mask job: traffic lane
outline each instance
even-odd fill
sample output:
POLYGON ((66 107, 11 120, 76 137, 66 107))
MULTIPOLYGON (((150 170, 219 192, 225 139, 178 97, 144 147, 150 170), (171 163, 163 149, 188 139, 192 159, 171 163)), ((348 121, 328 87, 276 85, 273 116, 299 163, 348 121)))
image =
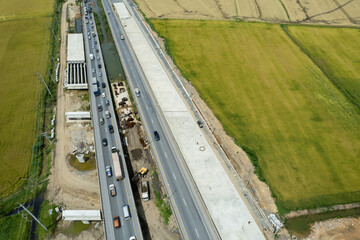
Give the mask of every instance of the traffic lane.
MULTIPOLYGON (((99 159, 100 161, 104 159, 109 159, 110 154, 109 153, 109 149, 107 146, 107 150, 103 151, 103 154, 98 154, 103 156, 101 157, 99 159)), ((118 208, 117 204, 111 204, 110 206, 111 210, 111 214, 113 212, 119 212, 119 208, 118 208)), ((107 193, 109 192, 108 187, 108 185, 110 185, 108 181, 106 181, 106 184, 105 191, 104 191, 106 196, 108 196, 104 198, 106 198, 110 196, 106 194, 107 193)), ((107 128, 101 130, 100 132, 100 136, 107 136, 106 129, 107 128)), ((95 101, 96 105, 103 101, 102 100, 102 99, 98 97, 95 97, 95 101)), ((104 170, 105 172, 105 167, 102 167, 103 168, 98 170, 100 171, 103 170, 102 174, 99 175, 105 175, 104 170)), ((95 125, 99 126, 100 125, 96 123, 98 119, 98 116, 96 116, 97 120, 94 120, 95 124, 95 125)), ((93 68, 96 69, 96 62, 94 61, 95 62, 91 64, 95 67, 93 68)), ((107 225, 111 225, 113 229, 113 225, 112 221, 107 225)), ((96 113, 94 115, 98 115, 98 114, 97 109, 96 107, 95 110, 96 113)), ((98 79, 97 75, 93 76, 98 80, 98 79)), ((90 44, 89 45, 93 44, 91 43, 93 42, 89 41, 90 44)), ((101 165, 101 162, 99 167, 101 168, 102 163, 101 165)), ((100 146, 102 147, 102 140, 100 146)), ((95 141, 98 142, 100 141, 95 141)))
MULTIPOLYGON (((130 221, 123 221, 122 216, 121 218, 122 206, 128 202, 124 202, 124 199, 128 199, 126 195, 122 189, 124 189, 119 182, 118 184, 115 178, 113 179, 116 181, 107 181, 108 187, 113 182, 115 186, 117 191, 117 196, 110 198, 110 204, 112 207, 112 217, 116 216, 120 216, 122 223, 122 227, 120 231, 116 231, 118 236, 119 234, 125 236, 132 234, 131 227, 128 223, 130 221), (115 207, 113 207, 116 206, 116 210, 115 207)), ((111 118, 105 120, 105 121, 102 133, 102 137, 107 139, 108 143, 106 154, 103 155, 105 159, 112 159, 111 152, 111 147, 117 145, 115 139, 114 134, 110 133, 108 129, 108 125, 114 124, 114 116, 112 112, 111 118)), ((102 96, 97 98, 97 104, 101 104, 103 107, 103 111, 111 111, 111 109, 106 106, 105 102, 108 97, 103 98, 102 96)), ((102 63, 94 59, 96 69, 100 70, 104 68, 99 69, 97 65, 102 63)), ((103 89, 99 88, 101 93, 107 93, 107 89, 103 89)), ((96 77, 97 81, 101 81, 97 73, 96 77)), ((107 189, 108 194, 110 195, 109 189, 107 189)), ((114 166, 111 164, 112 168, 114 166)))
POLYGON ((168 141, 157 120, 154 121, 152 117, 157 118, 157 115, 150 112, 152 110, 149 106, 149 112, 144 112, 145 118, 151 119, 152 125, 147 125, 149 130, 151 133, 151 138, 153 142, 157 156, 162 163, 163 173, 164 174, 170 189, 171 196, 169 198, 173 197, 175 204, 174 208, 179 214, 188 235, 191 236, 207 236, 206 231, 201 223, 202 222, 198 211, 194 204, 192 204, 193 200, 187 187, 184 186, 185 181, 183 177, 180 173, 179 167, 171 150, 169 152, 170 146, 168 145, 168 141), (153 132, 157 130, 160 136, 160 141, 154 140, 153 132), (184 218, 187 216, 192 216, 190 217, 184 218), (200 224, 200 226, 196 226, 200 224), (156 116, 149 116, 154 115, 156 116))
POLYGON ((158 151, 159 158, 164 160, 167 164, 162 164, 171 192, 171 196, 175 202, 177 210, 180 211, 181 218, 186 230, 187 236, 195 236, 199 238, 206 239, 208 236, 205 229, 203 227, 201 219, 198 211, 194 204, 192 204, 193 200, 188 188, 184 185, 185 181, 179 171, 180 171, 176 161, 171 151, 164 151, 161 149, 168 148, 163 146, 162 147, 161 138, 157 146, 155 145, 158 151))
MULTIPOLYGON (((116 199, 112 201, 111 205, 117 205, 119 214, 113 214, 113 216, 120 216, 122 223, 123 235, 125 236, 130 235, 129 236, 135 235, 133 229, 132 230, 133 224, 133 218, 127 221, 123 221, 123 219, 121 216, 122 210, 122 206, 126 205, 130 205, 128 201, 129 196, 125 192, 127 191, 121 191, 121 189, 126 189, 125 182, 123 187, 119 181, 119 183, 115 180, 114 184, 117 190, 117 194, 116 199)), ((116 122, 115 121, 115 116, 112 115, 111 118, 107 119, 104 125, 104 132, 103 136, 108 139, 108 144, 110 159, 111 157, 111 152, 110 147, 118 145, 115 139, 116 136, 108 130, 109 125, 115 126, 116 122)), ((103 108, 103 111, 111 111, 110 107, 105 104, 106 99, 110 101, 108 98, 110 89, 103 88, 99 91, 107 93, 105 98, 101 97, 100 98, 99 104, 102 104, 103 108)), ((96 65, 101 63, 101 61, 96 61, 96 65)), ((97 75, 96 79, 101 81, 97 75)), ((111 183, 107 184, 110 185, 111 183)))
MULTIPOLYGON (((199 214, 194 204, 190 204, 194 202, 187 188, 186 189, 187 193, 184 193, 188 196, 186 201, 184 198, 175 198, 175 204, 179 207, 184 209, 180 215, 181 219, 184 216, 191 216, 191 218, 186 218, 187 222, 186 227, 187 231, 194 236, 200 236, 198 235, 206 236, 208 235, 204 225, 203 225, 199 214), (199 226, 196 228, 192 227, 196 222, 199 226), (184 211, 188 211, 185 215, 184 211)), ((142 109, 143 112, 148 112, 143 115, 147 115, 146 119, 150 120, 152 124, 147 124, 150 126, 149 129, 152 139, 153 137, 153 131, 157 130, 164 138, 165 136, 164 132, 162 131, 156 111, 153 111, 152 104, 149 102, 153 101, 147 96, 144 83, 138 77, 134 78, 135 82, 134 87, 138 87, 142 93, 140 98, 138 97, 139 102, 144 106, 146 110, 142 109), (154 118, 158 118, 155 121, 154 118)), ((171 149, 168 143, 168 140, 166 138, 167 147, 166 145, 165 149, 171 149)), ((172 155, 172 159, 176 159, 169 150, 168 153, 172 155)), ((170 185, 174 185, 174 182, 175 181, 171 181, 170 185)), ((168 164, 164 164, 169 170, 168 164)), ((129 73, 134 71, 130 68, 129 73)), ((179 167, 177 167, 177 168, 179 172, 179 167)), ((182 178, 184 183, 185 183, 184 179, 182 178)), ((163 161, 160 159, 161 162, 165 162, 163 161)), ((161 157, 164 159, 164 156, 161 157)), ((181 188, 184 189, 184 187, 181 188)))
MULTIPOLYGON (((132 206, 130 206, 131 210, 132 208, 134 212, 136 210, 135 207, 136 209, 135 204, 132 206)), ((125 179, 125 181, 129 181, 129 187, 131 187, 130 184, 130 179, 125 179)), ((130 197, 132 197, 131 195, 130 197)), ((126 177, 127 177, 127 176, 126 175, 126 177)), ((126 186, 125 185, 125 187, 126 187, 126 186)), ((133 224, 134 224, 134 223, 133 222, 133 224)), ((139 227, 140 229, 140 226, 139 227)), ((135 228, 135 227, 134 226, 134 228, 135 228)), ((140 235, 141 235, 141 234, 140 233, 140 235)))
MULTIPOLYGON (((104 179, 104 175, 105 174, 101 173, 102 163, 100 160, 100 156, 102 155, 102 149, 101 149, 96 152, 98 161, 98 167, 99 181, 100 191, 102 195, 103 215, 104 213, 105 218, 109 218, 111 208, 108 203, 109 202, 107 197, 104 197, 104 192, 107 188, 106 183, 101 179, 104 179)), ((93 110, 95 109, 94 105, 96 105, 96 97, 92 94, 90 98, 90 102, 93 107, 92 108, 93 115, 94 129, 95 147, 98 146, 96 149, 99 149, 99 146, 103 146, 99 140, 96 136, 100 136, 100 129, 96 126, 99 126, 98 121, 97 112, 93 110)), ((105 222, 105 231, 107 236, 111 239, 115 239, 115 234, 112 230, 112 224, 106 221, 105 222)), ((85 44, 85 45, 88 52, 89 52, 89 48, 87 40, 85 44)), ((88 69, 88 74, 90 71, 90 69, 88 69)), ((90 93, 91 94, 91 90, 90 93)))

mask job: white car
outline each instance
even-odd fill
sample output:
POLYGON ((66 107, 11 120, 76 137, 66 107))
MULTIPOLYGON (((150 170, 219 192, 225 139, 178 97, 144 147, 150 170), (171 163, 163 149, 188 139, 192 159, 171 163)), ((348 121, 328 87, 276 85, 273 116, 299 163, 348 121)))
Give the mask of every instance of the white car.
POLYGON ((131 240, 136 240, 136 237, 134 236, 132 236, 128 239, 131 240))
POLYGON ((104 99, 106 96, 106 95, 103 91, 102 96, 104 99))

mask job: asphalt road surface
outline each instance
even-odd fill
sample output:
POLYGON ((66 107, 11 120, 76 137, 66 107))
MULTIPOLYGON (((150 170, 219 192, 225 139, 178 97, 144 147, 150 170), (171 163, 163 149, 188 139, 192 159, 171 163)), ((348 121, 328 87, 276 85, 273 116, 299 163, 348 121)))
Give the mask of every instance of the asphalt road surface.
MULTIPOLYGON (((130 183, 131 179, 129 177, 125 163, 123 152, 113 106, 111 99, 110 87, 107 78, 99 41, 97 34, 95 23, 92 13, 83 16, 83 30, 85 45, 85 52, 87 63, 88 80, 90 85, 94 76, 99 83, 100 96, 95 96, 90 88, 89 90, 91 106, 91 110, 94 127, 94 133, 96 152, 101 198, 103 210, 103 216, 105 223, 105 233, 107 239, 128 239, 132 236, 136 236, 136 239, 143 239, 143 238, 130 183), (113 167, 111 155, 111 147, 115 146, 119 151, 120 161, 125 179, 117 181, 114 176, 110 177, 106 177, 105 171, 105 167, 109 166, 113 167), (125 221, 122 207, 129 204, 131 215, 131 219, 125 221), (119 216, 121 221, 121 228, 115 230, 113 220, 114 216, 119 216), (110 197, 109 184, 115 184, 117 195, 114 197, 110 197), (108 120, 104 115, 105 111, 109 111, 111 116, 108 120), (114 133, 110 133, 108 126, 112 125, 114 129, 114 133), (103 146, 102 139, 107 138, 107 146, 103 146), (102 116, 105 121, 103 125, 98 121, 102 116), (94 58, 92 61, 88 55, 94 54, 94 58), (102 105, 102 111, 98 111, 98 105, 102 105), (102 81, 106 84, 105 89, 101 85, 102 81), (105 103, 106 99, 110 102, 109 107, 105 103), (84 17, 88 17, 88 22, 87 24, 84 17), (97 35, 93 38, 93 32, 97 35), (105 97, 101 96, 105 92, 105 97)), ((88 2, 83 5, 87 6, 88 2)))
MULTIPOLYGON (((183 239, 219 239, 218 235, 194 185, 177 146, 169 130, 162 114, 159 109, 155 99, 138 63, 136 58, 127 39, 121 40, 120 35, 124 33, 123 29, 111 6, 110 0, 102 0, 105 12, 110 26, 116 47, 120 57, 130 86, 149 140, 161 175, 164 182, 166 190, 174 212, 179 224, 183 239), (154 131, 158 132, 160 136, 160 140, 156 141, 154 137, 154 131), (137 88, 140 90, 140 96, 136 96, 134 89, 137 88)), ((128 7, 131 11, 132 16, 136 16, 129 4, 125 2, 128 7)), ((142 24, 140 19, 135 18, 138 24, 142 24)))

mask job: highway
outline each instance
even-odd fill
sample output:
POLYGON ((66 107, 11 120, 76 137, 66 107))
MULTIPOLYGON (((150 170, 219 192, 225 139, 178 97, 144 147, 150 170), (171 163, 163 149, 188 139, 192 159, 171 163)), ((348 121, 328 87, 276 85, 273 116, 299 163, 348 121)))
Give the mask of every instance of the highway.
MULTIPOLYGON (((127 171, 118 128, 115 116, 114 108, 112 103, 109 83, 108 83, 100 46, 100 42, 98 38, 93 13, 83 14, 83 29, 89 86, 91 86, 92 77, 95 77, 99 83, 100 96, 95 96, 89 87, 89 91, 92 117, 94 129, 94 134, 96 153, 98 173, 105 229, 106 239, 128 239, 134 235, 138 240, 143 238, 130 183, 131 180, 127 171), (125 179, 119 181, 115 181, 114 172, 112 177, 107 177, 105 171, 105 167, 109 166, 113 167, 111 155, 111 147, 115 146, 119 151, 120 161, 125 179), (131 215, 131 219, 125 221, 122 207, 129 204, 131 215), (109 184, 115 184, 117 195, 114 197, 110 197, 109 184), (120 217, 120 228, 115 230, 113 220, 116 215, 120 217), (109 111, 112 116, 108 119, 104 116, 105 111, 109 111), (107 138, 107 146, 103 146, 102 138, 107 138), (114 129, 114 133, 110 133, 108 126, 112 125, 114 129), (104 124, 100 124, 99 120, 102 116, 104 119, 104 124), (90 54, 94 54, 94 59, 90 60, 90 54), (103 109, 99 112, 98 105, 101 105, 103 109), (109 100, 109 106, 106 105, 106 100, 109 100), (102 82, 106 83, 105 87, 102 87, 102 82), (88 17, 88 23, 86 23, 85 17, 88 17), (97 35, 94 37, 92 33, 93 32, 97 35), (101 96, 105 92, 105 97, 101 96)), ((84 6, 89 6, 89 3, 84 3, 84 6)))
MULTIPOLYGON (((124 33, 123 29, 111 6, 110 0, 102 0, 114 41, 122 63, 142 121, 151 145, 152 151, 158 166, 159 171, 165 185, 166 190, 181 231, 183 239, 219 239, 218 235, 194 185, 191 177, 188 172, 178 148, 171 133, 168 128, 163 116, 159 109, 151 90, 133 52, 130 44, 127 39, 121 40, 120 35, 124 33), (160 140, 156 141, 154 137, 154 131, 158 132, 160 136, 160 140), (137 87, 140 91, 140 96, 136 97, 134 90, 137 87)), ((133 11, 126 1, 129 10, 133 11)), ((131 12, 132 16, 136 16, 134 12, 131 12)))

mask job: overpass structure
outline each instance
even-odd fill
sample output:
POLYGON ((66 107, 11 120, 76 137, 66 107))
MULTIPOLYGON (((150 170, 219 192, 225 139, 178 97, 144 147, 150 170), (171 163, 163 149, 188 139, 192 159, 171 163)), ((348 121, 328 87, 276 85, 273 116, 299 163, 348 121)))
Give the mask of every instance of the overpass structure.
POLYGON ((101 215, 101 211, 99 210, 63 210, 62 213, 62 218, 63 220, 72 221, 81 221, 85 224, 89 224, 91 220, 92 221, 100 221, 102 220, 101 215))
POLYGON ((265 238, 262 232, 260 225, 249 210, 246 200, 238 193, 208 142, 178 92, 164 68, 134 17, 129 10, 124 2, 120 2, 113 4, 127 37, 149 85, 152 93, 180 150, 185 163, 188 169, 217 230, 222 239, 255 239, 260 240, 265 238))
POLYGON ((67 70, 66 79, 64 83, 66 89, 88 89, 85 59, 84 50, 83 33, 77 34, 68 34, 67 49, 67 70))

